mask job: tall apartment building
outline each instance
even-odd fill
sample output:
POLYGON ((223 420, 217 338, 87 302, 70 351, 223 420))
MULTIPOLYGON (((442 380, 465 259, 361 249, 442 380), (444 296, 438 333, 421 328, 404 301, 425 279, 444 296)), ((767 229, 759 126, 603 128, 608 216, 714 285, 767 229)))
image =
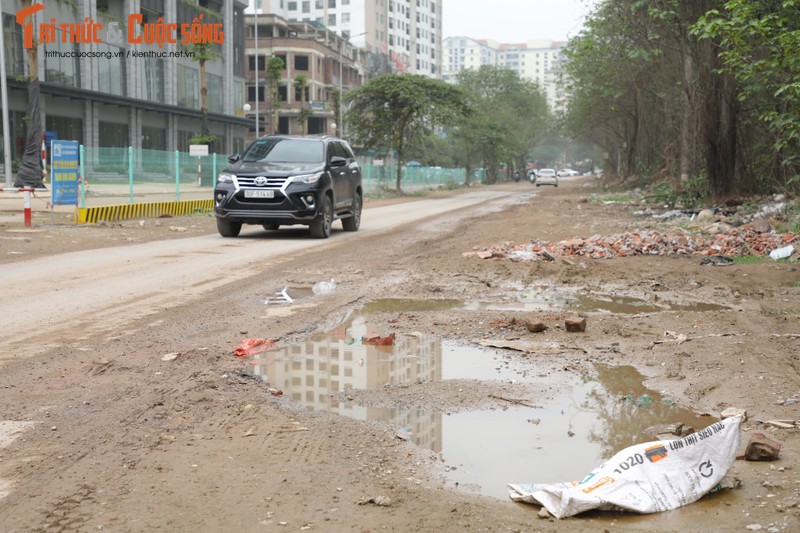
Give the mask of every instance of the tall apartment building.
POLYGON ((467 69, 477 69, 484 65, 489 65, 508 68, 515 71, 523 78, 538 84, 544 91, 552 111, 559 112, 565 110, 566 100, 562 70, 562 51, 567 42, 547 40, 532 40, 522 44, 504 44, 488 40, 478 40, 465 37, 449 37, 444 40, 444 67, 443 78, 454 83, 457 72, 467 69))
MULTIPOLYGON (((128 32, 130 14, 142 15, 134 41, 143 34, 143 24, 162 22, 188 25, 201 14, 204 22, 224 25, 224 42, 211 45, 217 56, 206 63, 207 103, 210 132, 218 138, 213 147, 218 153, 234 153, 242 148, 248 122, 241 114, 245 91, 244 70, 244 0, 72 0, 68 2, 53 0, 38 0, 45 8, 31 17, 39 44, 38 69, 42 95, 41 104, 43 130, 52 138, 78 141, 90 147, 128 147, 142 149, 187 151, 190 138, 201 131, 200 64, 189 55, 190 48, 178 42, 131 43, 128 32), (83 24, 88 19, 103 25, 95 42, 75 42, 64 34, 70 24, 83 24), (51 23, 55 33, 49 41, 41 35, 41 25, 51 23)), ((16 13, 24 4, 17 0, 2 2, 2 23, 9 94, 12 158, 20 158, 24 149, 27 91, 24 79, 28 74, 23 29, 16 21, 16 13)))
MULTIPOLYGON (((384 57, 384 70, 417 74, 437 78, 441 78, 442 56, 442 0, 261 0, 262 12, 279 15, 290 22, 308 22, 327 28, 343 36, 369 53, 384 57)), ((259 0, 250 0, 252 7, 259 0)))

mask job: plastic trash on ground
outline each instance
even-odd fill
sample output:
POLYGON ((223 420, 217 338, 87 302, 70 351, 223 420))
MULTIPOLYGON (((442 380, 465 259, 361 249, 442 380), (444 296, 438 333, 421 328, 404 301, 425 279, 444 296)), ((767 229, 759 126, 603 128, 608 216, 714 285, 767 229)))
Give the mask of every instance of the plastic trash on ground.
POLYGON ((289 296, 288 292, 288 288, 285 288, 280 291, 273 294, 274 295, 267 298, 264 303, 267 305, 276 304, 290 304, 294 303, 294 299, 289 296))
POLYGON ((794 252, 794 248, 792 244, 784 247, 782 247, 771 251, 769 255, 771 259, 776 260, 787 258, 791 256, 794 252))
POLYGON ((329 281, 321 281, 316 283, 312 288, 312 292, 316 295, 325 295, 330 294, 335 291, 336 286, 336 282, 332 279, 329 281))
POLYGON ((581 482, 546 484, 509 484, 509 495, 512 500, 542 505, 556 518, 568 517, 590 510, 620 510, 641 513, 654 513, 673 509, 695 502, 708 493, 716 490, 734 462, 739 448, 741 417, 732 417, 716 423, 704 429, 680 439, 648 442, 626 448, 587 475, 581 482))
POLYGON ((251 338, 242 340, 233 351, 233 355, 237 357, 247 357, 264 352, 275 346, 274 340, 266 339, 251 338))

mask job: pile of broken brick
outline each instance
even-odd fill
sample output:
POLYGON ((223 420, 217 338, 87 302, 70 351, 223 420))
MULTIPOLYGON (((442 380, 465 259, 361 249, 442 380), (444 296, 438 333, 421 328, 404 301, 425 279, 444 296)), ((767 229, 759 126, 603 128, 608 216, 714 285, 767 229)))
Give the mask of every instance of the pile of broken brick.
POLYGON ((689 233, 679 230, 664 232, 647 230, 611 235, 597 235, 586 238, 575 238, 554 243, 535 240, 525 244, 507 242, 489 247, 475 247, 472 251, 463 253, 464 257, 493 258, 527 261, 555 260, 557 256, 564 257, 574 256, 592 258, 606 258, 649 255, 710 256, 737 257, 753 255, 767 255, 773 250, 790 245, 796 248, 800 245, 800 233, 789 233, 781 234, 760 232, 751 225, 745 225, 725 233, 719 233, 709 236, 689 233))

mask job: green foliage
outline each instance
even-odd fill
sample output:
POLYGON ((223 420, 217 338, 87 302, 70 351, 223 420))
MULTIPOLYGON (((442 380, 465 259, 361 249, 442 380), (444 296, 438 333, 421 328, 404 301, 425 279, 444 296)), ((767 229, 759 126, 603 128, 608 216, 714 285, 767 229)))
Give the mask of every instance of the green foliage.
POLYGON ((786 173, 787 185, 796 186, 796 176, 800 167, 800 80, 800 0, 765 1, 761 0, 728 0, 721 3, 720 8, 711 10, 694 25, 694 32, 702 38, 718 40, 722 47, 721 56, 724 62, 724 68, 739 81, 741 89, 739 97, 743 102, 756 107, 759 117, 767 126, 772 137, 772 148, 775 154, 780 157, 782 165, 793 169, 786 173))
POLYGON ((214 143, 218 138, 214 135, 203 135, 195 133, 189 140, 189 144, 195 144, 199 145, 203 144, 210 145, 214 143))
POLYGON ((654 185, 649 193, 645 197, 650 203, 654 203, 660 205, 667 205, 671 207, 675 206, 677 199, 677 194, 673 185, 666 182, 661 182, 654 185))
POLYGON ((707 175, 701 174, 700 176, 690 177, 683 185, 679 197, 680 204, 687 209, 693 209, 707 205, 709 198, 709 187, 707 175))
POLYGON ((479 70, 462 70, 458 76, 458 84, 467 94, 473 113, 461 119, 452 133, 459 142, 463 156, 470 164, 479 157, 485 171, 485 183, 495 183, 498 179, 498 172, 502 162, 516 161, 522 168, 534 147, 545 138, 553 123, 545 97, 537 85, 522 79, 514 70, 483 65, 479 70))
MULTIPOLYGON (((406 161, 406 147, 413 142, 430 134, 437 128, 453 124, 457 118, 470 112, 465 93, 459 88, 442 81, 417 75, 391 74, 374 78, 346 96, 352 105, 347 114, 347 121, 355 144, 363 148, 394 149, 401 163, 406 161)), ((401 191, 402 165, 397 165, 396 190, 401 191)))
POLYGON ((279 56, 272 56, 268 61, 266 67, 269 84, 272 106, 272 122, 273 132, 277 132, 279 119, 280 101, 279 85, 281 81, 285 67, 284 61, 279 56))
POLYGON ((760 263, 765 261, 765 256, 749 255, 745 256, 732 257, 734 264, 742 264, 749 264, 760 263))

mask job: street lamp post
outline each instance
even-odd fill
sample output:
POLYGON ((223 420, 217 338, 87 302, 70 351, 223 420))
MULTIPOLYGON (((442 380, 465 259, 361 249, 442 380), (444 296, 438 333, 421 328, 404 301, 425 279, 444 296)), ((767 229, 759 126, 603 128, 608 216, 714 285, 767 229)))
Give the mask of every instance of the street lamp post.
MULTIPOLYGON (((342 137, 344 133, 343 108, 343 63, 342 65, 343 57, 343 51, 345 39, 342 34, 342 40, 339 47, 339 107, 338 112, 339 126, 342 128, 341 135, 342 137)), ((362 33, 348 37, 347 41, 353 38, 362 36, 367 34, 369 32, 362 32, 362 33)))
POLYGON ((257 0, 255 4, 254 13, 254 29, 255 65, 255 127, 256 131, 255 138, 258 139, 260 133, 259 116, 259 70, 258 65, 259 61, 258 38, 258 12, 261 2, 257 0))

